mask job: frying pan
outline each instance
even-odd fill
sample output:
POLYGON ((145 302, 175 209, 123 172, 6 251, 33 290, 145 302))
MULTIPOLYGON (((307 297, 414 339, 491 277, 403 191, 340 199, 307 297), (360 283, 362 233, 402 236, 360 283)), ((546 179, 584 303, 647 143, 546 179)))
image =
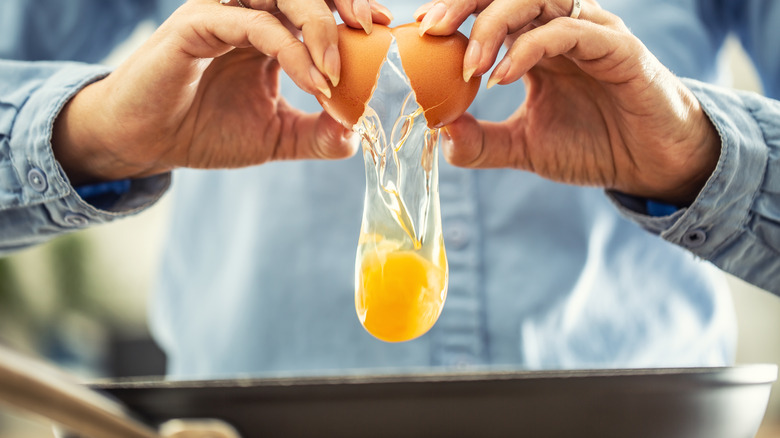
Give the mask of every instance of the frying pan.
POLYGON ((68 382, 64 387, 60 378, 45 370, 9 366, 8 353, 0 352, 0 401, 46 416, 84 435, 68 434, 73 437, 151 438, 161 436, 226 437, 235 432, 245 438, 264 437, 428 437, 490 437, 667 438, 753 438, 764 415, 772 384, 777 378, 777 365, 744 365, 732 367, 705 368, 550 371, 493 370, 476 372, 287 377, 200 381, 133 380, 96 382, 88 388, 68 382), (196 420, 179 426, 177 433, 159 432, 159 425, 170 426, 175 419, 196 420), (207 431, 199 435, 176 434, 190 427, 207 431), (234 426, 233 432, 208 434, 207 428, 226 430, 234 426), (35 404, 28 402, 32 393, 38 394, 35 404), (113 428, 112 421, 130 430, 113 428), (77 410, 78 421, 69 420, 77 410), (10 384, 8 378, 25 384, 10 384), (98 421, 88 420, 97 412, 98 421))
POLYGON ((345 376, 232 380, 192 382, 158 381, 117 382, 101 384, 96 387, 111 394, 152 425, 173 418, 202 417, 219 418, 235 426, 244 437, 507 437, 680 438, 746 438, 754 436, 764 415, 772 383, 777 377, 776 365, 751 365, 723 368, 551 371, 493 371, 478 373, 446 373, 406 375, 345 376))

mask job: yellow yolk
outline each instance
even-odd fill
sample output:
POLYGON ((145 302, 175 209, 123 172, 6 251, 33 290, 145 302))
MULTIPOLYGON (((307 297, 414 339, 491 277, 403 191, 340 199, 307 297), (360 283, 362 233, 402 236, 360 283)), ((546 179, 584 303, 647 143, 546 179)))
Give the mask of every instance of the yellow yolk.
POLYGON ((398 342, 410 340, 422 335, 432 327, 440 315, 446 295, 447 277, 446 258, 443 245, 440 246, 439 267, 413 250, 400 250, 391 245, 378 244, 375 251, 367 251, 362 258, 357 281, 356 306, 359 318, 366 330, 378 339, 390 342, 398 342))

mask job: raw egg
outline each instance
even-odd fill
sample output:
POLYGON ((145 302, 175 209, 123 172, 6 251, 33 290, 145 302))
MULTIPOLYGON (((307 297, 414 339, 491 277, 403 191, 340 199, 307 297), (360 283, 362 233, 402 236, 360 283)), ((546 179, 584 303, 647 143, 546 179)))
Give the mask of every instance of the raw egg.
POLYGON ((428 127, 437 128, 452 122, 465 112, 479 90, 480 78, 475 76, 465 83, 462 75, 464 54, 469 40, 461 33, 445 36, 419 35, 419 23, 414 22, 393 28, 374 24, 372 33, 368 35, 362 30, 354 29, 343 24, 339 25, 339 49, 341 57, 341 76, 338 86, 331 88, 332 97, 328 99, 325 95, 317 95, 318 101, 329 114, 344 125, 350 127, 356 124, 362 115, 376 85, 380 70, 393 39, 397 42, 402 64, 416 97, 417 102, 424 111, 428 127))
POLYGON ((402 342, 420 337, 433 327, 442 312, 447 294, 448 266, 442 233, 438 181, 438 149, 440 128, 453 121, 465 112, 478 91, 480 78, 463 81, 462 62, 468 41, 462 33, 444 37, 419 35, 419 24, 414 23, 392 28, 376 25, 370 35, 343 25, 339 26, 339 47, 341 55, 341 76, 338 86, 331 88, 331 99, 319 94, 318 100, 330 115, 357 133, 362 147, 366 173, 366 194, 355 268, 355 306, 360 323, 373 336, 386 342, 402 342))

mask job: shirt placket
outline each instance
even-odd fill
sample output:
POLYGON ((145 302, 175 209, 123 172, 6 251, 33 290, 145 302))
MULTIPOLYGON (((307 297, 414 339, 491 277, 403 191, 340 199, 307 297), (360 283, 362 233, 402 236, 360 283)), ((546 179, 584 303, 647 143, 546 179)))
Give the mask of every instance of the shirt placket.
POLYGON ((448 294, 444 309, 432 333, 433 339, 432 363, 438 366, 465 368, 476 365, 481 365, 487 363, 484 324, 484 302, 480 280, 480 237, 477 213, 476 184, 474 172, 453 167, 442 160, 440 164, 440 179, 439 183, 444 240, 449 264, 449 277, 448 294))

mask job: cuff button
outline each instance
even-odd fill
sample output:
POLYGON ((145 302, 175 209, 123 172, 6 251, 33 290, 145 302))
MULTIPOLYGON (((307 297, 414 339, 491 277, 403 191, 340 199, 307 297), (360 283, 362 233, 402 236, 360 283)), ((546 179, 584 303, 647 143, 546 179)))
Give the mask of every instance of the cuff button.
POLYGON ((45 191, 48 187, 48 183, 45 175, 41 169, 37 168, 31 168, 27 174, 27 179, 32 188, 36 191, 41 193, 45 191))
POLYGON ((82 227, 88 225, 88 219, 84 216, 79 214, 73 213, 64 215, 64 221, 69 225, 75 227, 82 227))
POLYGON ((694 229, 684 234, 682 240, 683 245, 689 248, 697 248, 701 246, 706 242, 707 238, 706 232, 701 229, 694 229))

